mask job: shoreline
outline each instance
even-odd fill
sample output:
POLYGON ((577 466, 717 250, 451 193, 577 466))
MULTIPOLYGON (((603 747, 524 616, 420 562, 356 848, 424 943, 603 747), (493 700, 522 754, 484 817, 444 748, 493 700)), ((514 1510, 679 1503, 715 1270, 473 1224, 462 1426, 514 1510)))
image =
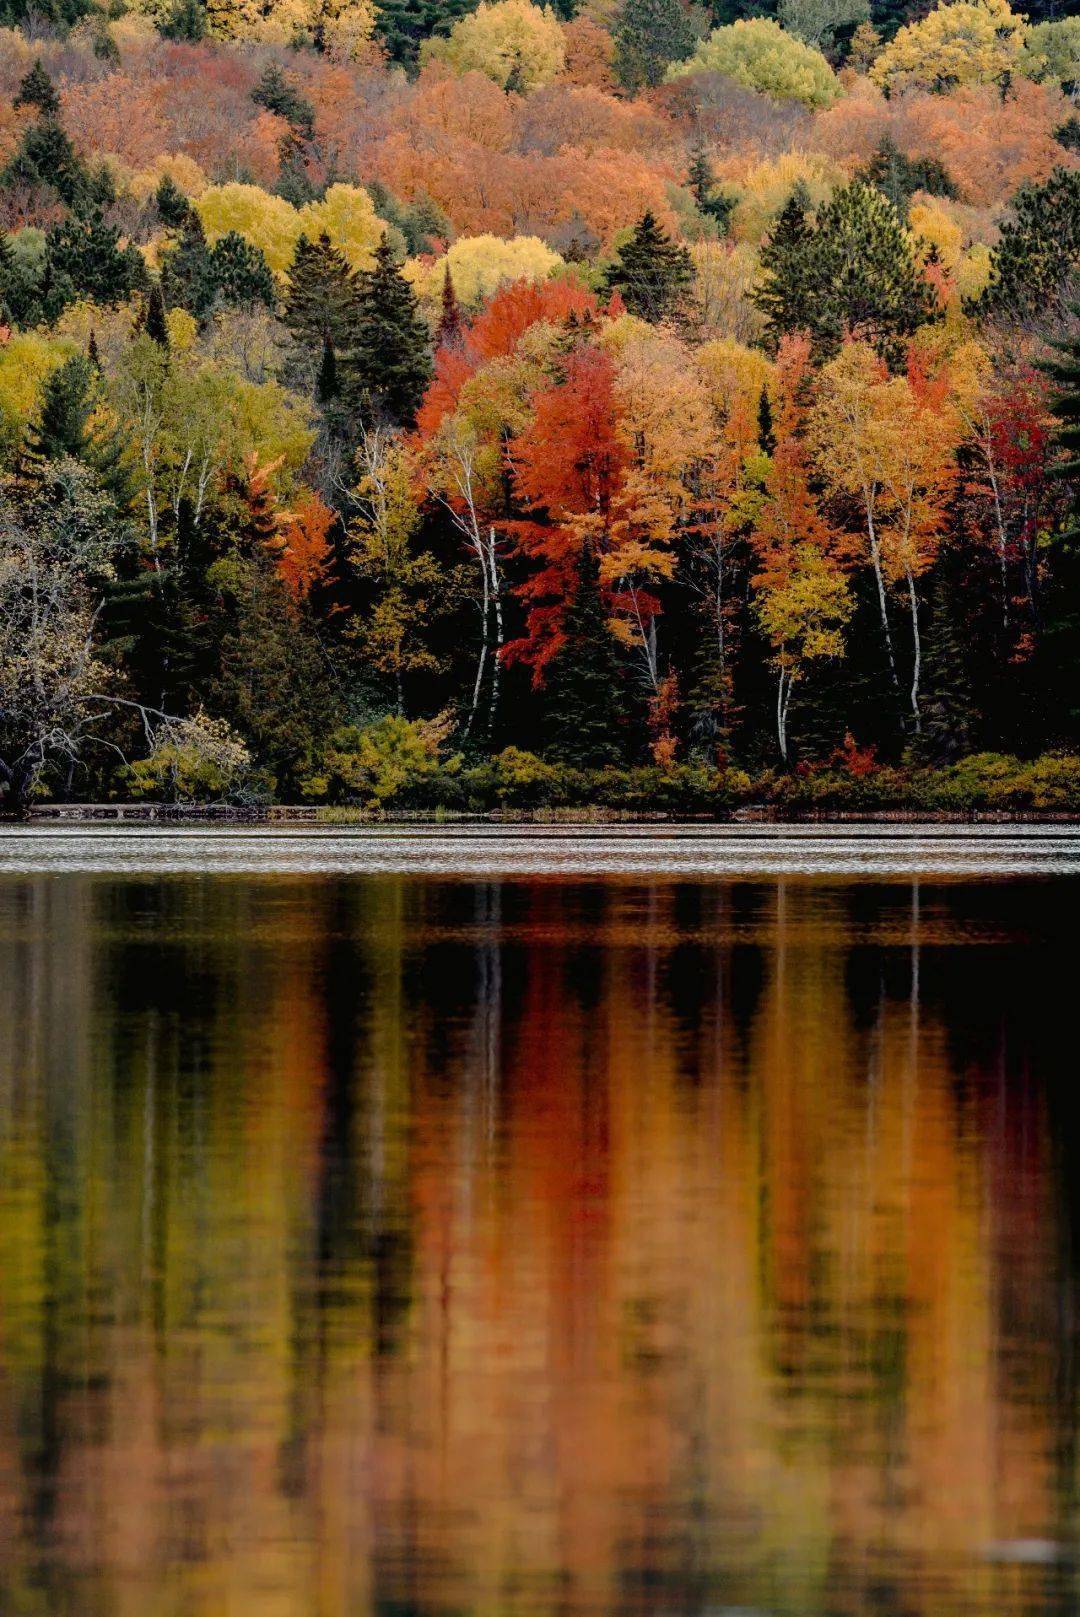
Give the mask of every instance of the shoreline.
POLYGON ((851 810, 786 807, 767 804, 742 806, 711 814, 690 814, 661 810, 641 812, 600 807, 529 809, 504 808, 478 812, 426 809, 387 811, 314 805, 270 805, 259 807, 212 804, 83 803, 34 805, 24 817, 0 817, 0 828, 73 825, 232 825, 240 827, 344 828, 358 826, 388 829, 414 826, 465 830, 472 827, 582 826, 698 827, 870 825, 955 826, 986 825, 1080 825, 1080 804, 1076 810, 971 809, 967 810, 907 808, 851 810))

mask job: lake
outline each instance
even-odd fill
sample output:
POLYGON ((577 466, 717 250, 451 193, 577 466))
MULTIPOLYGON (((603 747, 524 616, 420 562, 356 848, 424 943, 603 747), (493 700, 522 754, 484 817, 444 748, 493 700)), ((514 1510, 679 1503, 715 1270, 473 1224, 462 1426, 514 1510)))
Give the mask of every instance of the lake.
POLYGON ((1080 1120, 1076 1026, 1080 836, 1067 827, 772 829, 205 832, 111 828, 0 833, 0 1614, 38 1617, 720 1617, 935 1617, 1072 1613, 1080 1602, 1077 1277, 1080 1270, 1080 1120))

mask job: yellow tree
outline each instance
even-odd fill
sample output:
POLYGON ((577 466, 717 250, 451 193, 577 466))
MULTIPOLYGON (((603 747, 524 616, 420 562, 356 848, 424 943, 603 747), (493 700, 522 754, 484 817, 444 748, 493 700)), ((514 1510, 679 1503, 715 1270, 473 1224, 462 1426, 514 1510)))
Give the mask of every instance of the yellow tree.
POLYGON ((946 507, 956 474, 956 453, 964 434, 963 420, 946 371, 928 376, 912 358, 907 376, 892 377, 868 345, 850 341, 822 372, 813 426, 819 473, 831 495, 856 501, 862 515, 862 543, 874 575, 882 627, 892 682, 899 693, 900 679, 888 610, 888 587, 899 582, 905 586, 912 636, 912 666, 908 702, 915 731, 920 727, 919 694, 922 652, 917 580, 935 560, 945 529, 946 507))
POLYGON ((350 559, 357 572, 372 584, 375 596, 369 610, 352 627, 351 638, 358 642, 372 666, 392 682, 397 714, 404 714, 404 678, 407 673, 436 670, 438 661, 423 641, 423 629, 445 602, 446 575, 433 555, 416 547, 420 516, 414 492, 415 474, 408 452, 398 437, 379 429, 364 432, 357 453, 358 481, 353 494, 358 513, 350 528, 350 559))
POLYGON ((940 5, 920 21, 903 27, 877 57, 870 69, 870 78, 890 94, 913 88, 947 91, 964 85, 1005 83, 1010 75, 1024 71, 1024 52, 1027 30, 1024 17, 1012 11, 1007 0, 955 0, 950 4, 940 5))
POLYGON ((840 658, 844 651, 843 627, 851 616, 853 604, 847 580, 839 567, 814 544, 801 544, 791 551, 787 568, 764 583, 755 596, 755 613, 773 649, 773 664, 777 674, 776 722, 779 751, 785 765, 788 761, 788 718, 792 692, 807 665, 815 660, 840 658))
POLYGON ((421 61, 442 61, 459 74, 478 70, 506 90, 529 91, 548 83, 564 68, 566 52, 565 40, 560 22, 552 9, 532 4, 529 0, 482 0, 478 7, 457 20, 447 39, 430 38, 421 49, 421 61))
POLYGON ((761 480, 761 498, 755 512, 751 537, 756 562, 754 611, 773 648, 773 664, 777 674, 776 724, 779 750, 785 765, 788 760, 788 719, 793 690, 809 662, 843 655, 843 627, 852 611, 851 595, 832 533, 821 516, 811 485, 809 458, 804 433, 804 403, 810 360, 810 343, 804 336, 783 340, 774 369, 772 447, 761 480))

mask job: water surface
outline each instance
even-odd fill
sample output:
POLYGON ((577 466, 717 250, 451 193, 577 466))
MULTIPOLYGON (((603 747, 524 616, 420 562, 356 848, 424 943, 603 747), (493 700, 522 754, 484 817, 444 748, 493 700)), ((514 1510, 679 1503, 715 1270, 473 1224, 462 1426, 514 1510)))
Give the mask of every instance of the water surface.
MULTIPOLYGON (((200 872, 167 873, 196 853, 163 841, 58 855, 60 832, 0 839, 0 1612, 48 1617, 565 1617, 593 1614, 1068 1614, 1080 1601, 1076 1508, 1077 882, 1070 875, 964 876, 892 847, 919 875, 710 873, 699 850, 689 873, 471 875, 345 869, 249 871, 240 847, 200 872)), ((1009 859, 1041 858, 1039 838, 1009 859)), ((1076 857, 1062 841, 1052 870, 1076 857)))

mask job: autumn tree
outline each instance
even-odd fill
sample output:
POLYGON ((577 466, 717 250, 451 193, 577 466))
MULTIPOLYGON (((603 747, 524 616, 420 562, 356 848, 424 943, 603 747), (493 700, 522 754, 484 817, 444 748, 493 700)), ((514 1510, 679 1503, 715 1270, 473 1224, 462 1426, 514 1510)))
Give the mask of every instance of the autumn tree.
POLYGON ((626 749, 624 737, 625 711, 617 647, 609 627, 599 577, 599 569, 591 545, 585 545, 578 559, 574 584, 563 615, 558 645, 544 672, 544 726, 551 752, 562 762, 578 769, 596 769, 625 762, 626 749))
POLYGON ((919 21, 904 26, 874 60, 870 72, 872 79, 891 95, 917 86, 943 92, 965 84, 1005 83, 1011 74, 1020 71, 1026 31, 1023 17, 1013 12, 1006 0, 955 0, 938 6, 919 21))

